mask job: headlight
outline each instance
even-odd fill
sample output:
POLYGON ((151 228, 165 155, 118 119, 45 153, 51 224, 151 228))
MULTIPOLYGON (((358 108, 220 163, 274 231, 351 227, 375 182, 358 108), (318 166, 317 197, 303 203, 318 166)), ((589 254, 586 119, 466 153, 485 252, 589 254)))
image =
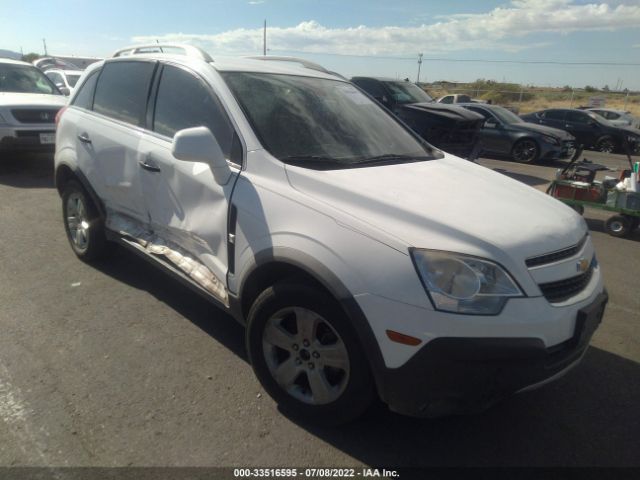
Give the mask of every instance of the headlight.
POLYGON ((543 139, 548 143, 552 144, 553 145, 560 145, 560 140, 555 137, 546 135, 542 135, 543 139))
POLYGON ((440 251, 419 249, 412 249, 411 254, 417 271, 428 294, 437 310, 459 313, 483 315, 495 315, 501 311, 508 298, 525 296, 522 291, 508 273, 501 267, 493 262, 461 254, 440 251))

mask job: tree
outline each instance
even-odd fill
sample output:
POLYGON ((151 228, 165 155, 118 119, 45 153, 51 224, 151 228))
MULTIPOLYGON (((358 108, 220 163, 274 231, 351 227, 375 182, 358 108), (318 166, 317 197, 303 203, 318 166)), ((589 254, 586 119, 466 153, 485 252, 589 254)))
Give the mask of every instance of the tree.
POLYGON ((587 85, 584 89, 585 91, 590 93, 598 91, 597 90, 597 88, 593 87, 594 86, 587 85))
POLYGON ((41 57, 39 54, 31 52, 22 56, 22 61, 24 61, 30 63, 31 63, 41 57))
POLYGON ((607 85, 605 85, 602 90, 604 92, 609 92, 610 90, 609 86, 607 85))

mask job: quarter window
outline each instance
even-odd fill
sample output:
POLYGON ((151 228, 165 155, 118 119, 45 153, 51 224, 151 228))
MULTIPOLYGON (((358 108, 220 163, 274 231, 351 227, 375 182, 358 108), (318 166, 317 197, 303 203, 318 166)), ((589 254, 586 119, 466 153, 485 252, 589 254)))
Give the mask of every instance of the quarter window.
POLYGON ((237 161, 236 155, 231 155, 232 147, 234 140, 234 130, 217 98, 213 96, 207 87, 198 78, 182 69, 171 66, 164 66, 158 89, 153 126, 153 130, 162 135, 172 138, 177 131, 187 128, 202 126, 208 127, 216 138, 226 158, 237 161))
POLYGON ((144 121, 149 87, 156 63, 127 61, 107 63, 103 68, 97 84, 93 109, 98 113, 138 126, 144 126, 144 121))

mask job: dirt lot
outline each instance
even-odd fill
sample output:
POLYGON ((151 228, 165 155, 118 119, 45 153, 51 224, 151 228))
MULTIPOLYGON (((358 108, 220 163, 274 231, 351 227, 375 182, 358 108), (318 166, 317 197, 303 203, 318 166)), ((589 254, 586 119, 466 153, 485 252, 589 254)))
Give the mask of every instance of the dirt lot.
MULTIPOLYGON (((30 465, 35 466, 249 466, 449 465, 510 466, 639 466, 640 330, 640 230, 630 239, 616 239, 602 233, 602 213, 586 212, 611 298, 606 315, 581 366, 547 388, 513 398, 480 415, 428 420, 407 419, 379 408, 363 420, 340 429, 320 428, 294 422, 281 414, 254 377, 244 352, 242 328, 198 297, 125 251, 103 264, 89 266, 75 259, 64 236, 59 199, 53 186, 50 156, 5 159, 0 166, 0 466, 30 465)), ((484 165, 543 190, 558 165, 522 166, 497 160, 481 160, 484 165)), ((588 158, 622 168, 623 158, 590 154, 588 158)))

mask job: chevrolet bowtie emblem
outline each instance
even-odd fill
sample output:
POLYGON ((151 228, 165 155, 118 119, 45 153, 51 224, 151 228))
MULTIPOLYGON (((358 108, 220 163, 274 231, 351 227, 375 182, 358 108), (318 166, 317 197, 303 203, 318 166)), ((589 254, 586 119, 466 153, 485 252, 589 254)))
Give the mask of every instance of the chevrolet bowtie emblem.
POLYGON ((580 258, 577 263, 576 265, 577 271, 582 273, 586 272, 589 266, 589 262, 588 260, 584 258, 580 258))

